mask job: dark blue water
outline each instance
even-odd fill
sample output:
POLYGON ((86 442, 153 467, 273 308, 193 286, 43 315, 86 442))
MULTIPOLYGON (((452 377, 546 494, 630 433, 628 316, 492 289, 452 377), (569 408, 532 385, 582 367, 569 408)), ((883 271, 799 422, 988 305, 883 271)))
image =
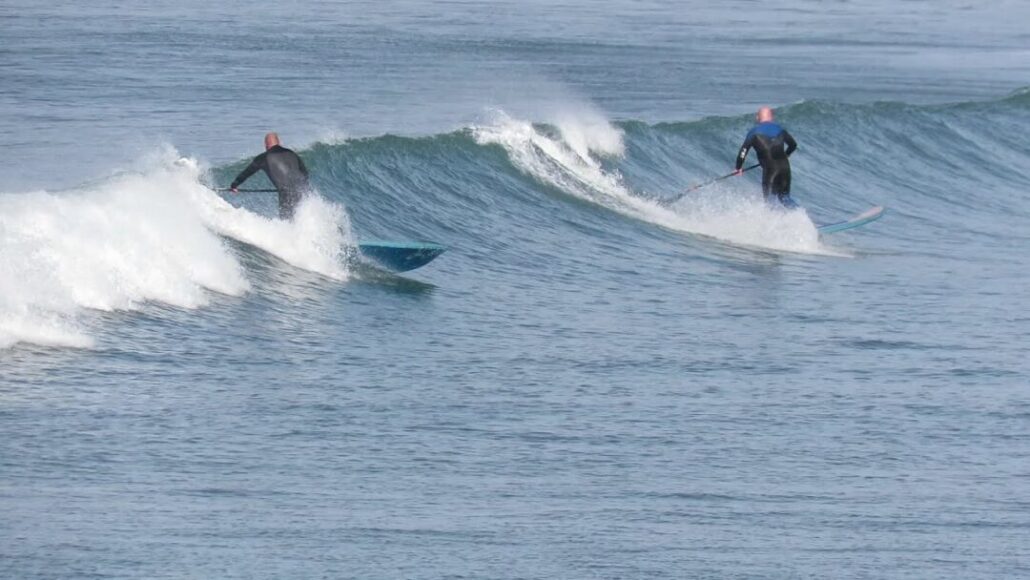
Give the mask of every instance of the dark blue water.
POLYGON ((0 123, 9 130, 0 203, 0 578, 625 578, 744 577, 1005 578, 1030 576, 1030 399, 1027 354, 1030 74, 1024 4, 776 2, 686 6, 670 3, 319 3, 260 8, 237 2, 167 6, 16 2, 0 12, 0 123), (669 205, 683 187, 727 173, 756 106, 769 102, 801 145, 792 160, 798 212, 775 212, 759 202, 754 172, 698 190, 669 205), (226 184, 256 152, 270 129, 303 156, 319 192, 290 223, 277 220, 271 193, 221 197, 210 187, 226 184), (424 268, 398 277, 354 262, 353 243, 364 238, 436 241, 450 250, 424 268), (814 228, 875 206, 888 206, 885 218, 855 231, 820 238, 814 228))

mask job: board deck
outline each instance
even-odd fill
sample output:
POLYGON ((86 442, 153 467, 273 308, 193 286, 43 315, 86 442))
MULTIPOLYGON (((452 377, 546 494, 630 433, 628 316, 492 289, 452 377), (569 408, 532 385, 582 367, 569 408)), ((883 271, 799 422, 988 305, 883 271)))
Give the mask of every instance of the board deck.
POLYGON ((358 248, 361 256, 376 265, 393 272, 405 272, 419 268, 427 264, 444 252, 446 248, 438 244, 421 242, 395 242, 368 240, 359 242, 358 248))
POLYGON ((884 213, 886 208, 882 206, 876 206, 847 220, 830 224, 823 225, 817 227, 819 234, 831 234, 859 227, 867 224, 880 218, 884 213))
MULTIPOLYGON (((831 234, 859 227, 881 218, 886 208, 883 206, 876 206, 867 210, 844 221, 818 226, 817 229, 820 234, 831 234)), ((770 202, 773 207, 780 209, 793 210, 802 207, 789 195, 770 202)))

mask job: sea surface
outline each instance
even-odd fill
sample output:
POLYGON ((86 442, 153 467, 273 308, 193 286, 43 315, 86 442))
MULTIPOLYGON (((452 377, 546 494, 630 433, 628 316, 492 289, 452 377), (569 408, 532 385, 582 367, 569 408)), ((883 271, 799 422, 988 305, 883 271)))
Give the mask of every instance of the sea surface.
POLYGON ((488 578, 509 579, 860 578, 1026 578, 1030 573, 1030 6, 1022 1, 560 1, 146 2, 1 0, 0 10, 0 363, 0 578, 488 578), (792 160, 799 211, 779 211, 762 204, 756 171, 679 194, 729 171, 758 105, 770 104, 801 146, 792 160), (317 191, 289 222, 277 220, 274 193, 217 193, 257 154, 268 130, 303 157, 317 191), (355 260, 354 245, 364 239, 432 241, 449 250, 424 268, 396 276, 355 260), (881 221, 822 238, 815 228, 876 206, 888 207, 881 221))

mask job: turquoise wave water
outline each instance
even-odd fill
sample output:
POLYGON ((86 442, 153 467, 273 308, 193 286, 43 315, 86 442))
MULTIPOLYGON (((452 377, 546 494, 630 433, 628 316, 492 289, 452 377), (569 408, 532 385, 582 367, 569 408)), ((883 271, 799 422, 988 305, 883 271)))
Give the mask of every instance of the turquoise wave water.
MULTIPOLYGON (((495 122, 444 134, 421 137, 387 136, 356 139, 334 144, 318 143, 300 151, 313 171, 315 184, 326 198, 345 204, 358 230, 375 236, 441 239, 489 247, 512 234, 504 216, 519 224, 545 219, 558 202, 563 214, 600 225, 622 215, 668 225, 669 220, 632 205, 637 200, 662 200, 732 168, 732 157, 751 122, 750 116, 712 117, 690 122, 649 124, 633 120, 599 124, 572 119, 564 127, 503 117, 495 122), (605 139, 619 143, 615 153, 605 139), (560 204, 574 199, 588 203, 560 204)), ((887 102, 859 105, 814 101, 779 108, 779 118, 798 138, 802 147, 794 159, 795 193, 816 220, 824 221, 880 204, 896 209, 902 219, 927 226, 922 235, 940 235, 940 227, 966 231, 976 220, 995 218, 1002 227, 1013 218, 1027 215, 1020 193, 1024 180, 1016 169, 1026 163, 1027 144, 1021 137, 1030 127, 1030 100, 1025 90, 998 100, 929 106, 887 102)), ((729 197, 742 200, 755 195, 755 174, 701 190, 691 198, 729 197)), ((213 182, 228 182, 244 162, 213 170, 213 182)), ((679 213, 689 216, 692 209, 689 198, 679 213)))

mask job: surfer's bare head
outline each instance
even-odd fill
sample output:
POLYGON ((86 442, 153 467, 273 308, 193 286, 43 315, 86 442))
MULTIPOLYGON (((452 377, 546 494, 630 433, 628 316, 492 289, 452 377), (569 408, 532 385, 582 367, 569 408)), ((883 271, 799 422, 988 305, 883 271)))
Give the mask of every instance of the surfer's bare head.
POLYGON ((270 149, 280 144, 278 135, 274 132, 270 132, 264 136, 264 142, 266 150, 270 149))
POLYGON ((763 106, 757 111, 756 115, 756 119, 758 123, 770 122, 774 120, 774 114, 772 108, 767 106, 763 106))

